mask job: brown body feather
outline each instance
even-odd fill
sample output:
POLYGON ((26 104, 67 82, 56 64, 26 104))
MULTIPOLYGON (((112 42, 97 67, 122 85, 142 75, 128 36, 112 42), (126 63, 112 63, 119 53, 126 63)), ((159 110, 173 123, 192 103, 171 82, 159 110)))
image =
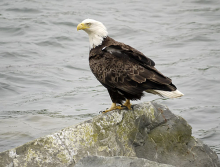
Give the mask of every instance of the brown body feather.
POLYGON ((125 99, 135 100, 140 99, 143 95, 143 91, 148 91, 154 93, 149 90, 154 90, 175 91, 176 89, 175 85, 173 85, 171 79, 167 77, 162 74, 155 68, 155 64, 152 60, 148 58, 143 54, 130 46, 116 41, 109 37, 105 37, 102 44, 90 50, 89 61, 90 66, 91 70, 95 76, 100 82, 104 86, 108 89, 109 94, 113 102, 122 104, 125 99))

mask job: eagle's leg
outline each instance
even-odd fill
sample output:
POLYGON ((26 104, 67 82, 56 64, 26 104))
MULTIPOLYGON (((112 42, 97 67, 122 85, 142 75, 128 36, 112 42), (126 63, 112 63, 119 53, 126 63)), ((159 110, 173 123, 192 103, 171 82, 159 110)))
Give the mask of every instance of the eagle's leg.
POLYGON ((131 110, 131 104, 129 99, 126 99, 126 102, 122 105, 125 106, 130 110, 131 110))
POLYGON ((121 109, 119 110, 124 109, 120 106, 117 106, 116 103, 112 103, 111 107, 108 109, 104 111, 103 112, 103 113, 107 113, 107 112, 117 109, 121 109))

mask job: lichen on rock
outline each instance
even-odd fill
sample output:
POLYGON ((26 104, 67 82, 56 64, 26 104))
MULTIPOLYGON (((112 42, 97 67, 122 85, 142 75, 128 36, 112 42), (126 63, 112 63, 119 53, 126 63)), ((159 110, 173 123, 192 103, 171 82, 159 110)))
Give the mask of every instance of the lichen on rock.
POLYGON ((218 167, 220 164, 217 155, 209 147, 205 145, 199 140, 191 136, 191 126, 182 118, 173 114, 166 106, 151 102, 147 102, 139 105, 135 105, 132 110, 116 110, 103 114, 98 115, 92 119, 73 126, 68 127, 56 133, 40 138, 16 148, 0 153, 0 166, 7 167, 11 166, 18 167, 34 166, 61 167, 70 167, 80 163, 82 158, 90 156, 94 160, 94 156, 103 157, 107 158, 95 158, 97 160, 109 162, 120 160, 116 164, 126 157, 129 162, 136 163, 139 159, 142 164, 147 163, 155 162, 157 166, 168 164, 175 166, 185 167, 192 166, 201 166, 218 167), (106 157, 119 157, 117 158, 110 159, 106 157))

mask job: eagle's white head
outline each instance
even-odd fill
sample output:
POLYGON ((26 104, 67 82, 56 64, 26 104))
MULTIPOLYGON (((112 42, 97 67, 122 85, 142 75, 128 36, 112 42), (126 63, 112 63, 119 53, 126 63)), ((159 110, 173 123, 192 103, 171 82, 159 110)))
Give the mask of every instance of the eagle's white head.
POLYGON ((90 49, 94 48, 102 43, 103 40, 106 36, 107 38, 108 33, 106 28, 101 22, 91 19, 86 19, 79 24, 78 23, 77 30, 83 30, 88 33, 89 37, 90 47, 90 49))

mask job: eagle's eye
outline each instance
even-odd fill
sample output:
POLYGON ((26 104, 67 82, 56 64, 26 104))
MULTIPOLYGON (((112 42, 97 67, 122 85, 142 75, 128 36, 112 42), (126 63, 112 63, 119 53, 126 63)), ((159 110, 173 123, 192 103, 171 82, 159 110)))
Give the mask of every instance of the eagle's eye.
POLYGON ((87 26, 91 26, 91 23, 87 23, 87 26))

